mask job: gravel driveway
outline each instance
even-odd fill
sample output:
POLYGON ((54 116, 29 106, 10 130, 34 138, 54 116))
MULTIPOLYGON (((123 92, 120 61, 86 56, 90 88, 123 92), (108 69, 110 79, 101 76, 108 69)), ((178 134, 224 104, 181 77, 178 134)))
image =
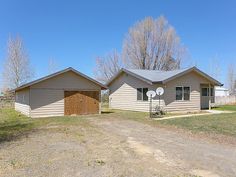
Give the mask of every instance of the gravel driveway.
POLYGON ((108 119, 102 119, 96 117, 87 119, 89 126, 67 126, 49 125, 40 129, 36 130, 28 135, 17 140, 0 144, 0 176, 20 176, 18 177, 27 176, 56 176, 60 177, 89 176, 149 176, 205 176, 209 177, 224 176, 236 176, 236 148, 232 146, 215 143, 197 139, 178 132, 166 130, 130 120, 108 119))

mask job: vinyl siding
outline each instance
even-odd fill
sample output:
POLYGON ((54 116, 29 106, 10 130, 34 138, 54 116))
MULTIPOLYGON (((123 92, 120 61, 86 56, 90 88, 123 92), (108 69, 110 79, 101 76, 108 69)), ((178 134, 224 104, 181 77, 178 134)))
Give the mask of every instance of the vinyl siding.
POLYGON ((203 83, 207 83, 210 82, 206 80, 206 79, 195 72, 194 71, 192 72, 177 78, 169 82, 165 85, 165 96, 164 94, 165 100, 166 110, 170 112, 181 111, 185 111, 183 112, 190 111, 199 111, 201 108, 201 89, 200 85, 203 83), (190 100, 186 101, 176 101, 175 96, 176 98, 176 92, 175 88, 178 86, 186 86, 190 87, 190 100))
POLYGON ((30 91, 30 99, 31 113, 31 117, 35 118, 40 117, 61 116, 65 115, 64 114, 64 91, 69 91, 76 90, 74 91, 85 90, 95 90, 100 92, 101 90, 100 86, 99 86, 88 80, 70 71, 68 72, 67 72, 39 83, 31 86, 30 91))
MULTIPOLYGON (((148 88, 149 90, 153 90, 157 88, 157 84, 156 86, 150 85, 131 76, 126 74, 123 74, 117 78, 110 86, 109 89, 110 93, 109 98, 109 104, 110 108, 117 109, 128 110, 137 111, 148 112, 149 110, 149 101, 141 101, 137 100, 137 88, 148 88)), ((153 109, 157 104, 158 106, 158 100, 156 96, 153 101, 153 109)), ((161 100, 161 106, 163 106, 163 100, 161 100)))
MULTIPOLYGON (((164 85, 150 85, 132 76, 128 75, 124 73, 122 74, 115 80, 110 84, 109 89, 110 93, 109 98, 109 102, 110 108, 128 110, 149 112, 149 101, 137 101, 137 93, 136 88, 143 88, 147 87, 150 90, 156 90, 156 88, 160 86, 164 88, 165 92, 161 98, 161 105, 165 110, 169 112, 182 111, 200 111, 200 92, 201 94, 200 87, 200 83, 208 83, 208 81, 203 77, 194 72, 192 72, 177 78, 171 81, 164 85), (175 90, 176 86, 190 86, 190 101, 176 101, 176 92, 175 90)), ((152 104, 154 108, 159 105, 157 97, 155 97, 152 104)))
POLYGON ((26 88, 26 89, 16 92, 15 105, 15 110, 18 111, 27 116, 30 116, 30 112, 29 99, 29 88, 26 88))
POLYGON ((85 78, 78 75, 71 71, 67 71, 69 72, 64 73, 49 79, 36 84, 31 86, 31 88, 35 88, 40 89, 38 88, 45 89, 55 89, 72 90, 78 90, 76 89, 85 90, 100 90, 100 88, 101 87, 85 78))
POLYGON ((59 116, 63 116, 64 114, 64 90, 46 89, 31 89, 30 92, 31 98, 30 96, 31 110, 31 117, 33 118, 42 117, 59 116))

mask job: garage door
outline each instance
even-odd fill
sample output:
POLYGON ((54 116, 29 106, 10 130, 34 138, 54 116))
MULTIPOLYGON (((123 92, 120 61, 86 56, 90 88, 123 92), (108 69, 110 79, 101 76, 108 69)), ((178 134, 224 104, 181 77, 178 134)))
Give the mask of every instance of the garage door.
POLYGON ((65 97, 64 100, 65 100, 64 104, 65 111, 65 115, 75 115, 73 114, 80 115, 91 114, 95 114, 99 113, 99 92, 97 91, 65 91, 64 96, 65 97))

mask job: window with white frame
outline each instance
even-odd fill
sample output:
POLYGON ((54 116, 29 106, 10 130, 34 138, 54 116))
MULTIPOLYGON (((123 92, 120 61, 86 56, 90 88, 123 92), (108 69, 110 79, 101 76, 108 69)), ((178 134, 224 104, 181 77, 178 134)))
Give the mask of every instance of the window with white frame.
POLYGON ((148 98, 146 94, 148 90, 148 88, 137 88, 137 100, 140 101, 148 101, 148 98))
MULTIPOLYGON (((209 96, 209 88, 208 88, 202 88, 202 96, 209 96)), ((214 92, 213 88, 210 88, 211 90, 210 89, 211 95, 212 97, 213 95, 213 90, 214 92)))
POLYGON ((176 87, 176 100, 186 100, 184 101, 190 100, 190 87, 181 86, 177 86, 179 87, 176 87))

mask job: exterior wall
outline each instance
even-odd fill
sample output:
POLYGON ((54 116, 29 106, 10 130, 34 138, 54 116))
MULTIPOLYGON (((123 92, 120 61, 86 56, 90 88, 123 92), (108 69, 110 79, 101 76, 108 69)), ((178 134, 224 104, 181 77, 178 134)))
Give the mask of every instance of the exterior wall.
POLYGON ((169 82, 165 85, 165 95, 164 93, 165 100, 166 110, 170 112, 181 111, 185 112, 188 111, 199 111, 201 108, 201 84, 206 84, 210 81, 207 81, 206 79, 195 72, 192 72, 177 78, 169 82), (186 101, 176 101, 176 92, 175 88, 178 86, 189 86, 190 88, 190 100, 186 101))
MULTIPOLYGON (((140 80, 130 75, 124 73, 121 75, 110 85, 109 90, 110 93, 109 98, 109 107, 115 109, 129 110, 136 111, 148 112, 149 110, 149 101, 138 101, 137 98, 137 88, 148 88, 149 90, 153 90, 157 88, 157 84, 156 86, 147 84, 147 83, 140 80)), ((159 104, 159 102, 156 96, 153 100, 153 108, 154 106, 159 104)), ((161 106, 163 106, 163 98, 161 98, 161 106)))
MULTIPOLYGON (((76 90, 74 91, 85 90, 95 90, 100 92, 101 90, 100 86, 78 75, 73 72, 67 72, 39 83, 31 86, 27 91, 27 104, 16 103, 16 109, 20 109, 22 113, 27 113, 28 116, 35 118, 39 117, 62 116, 64 115, 64 91, 69 91, 76 90)), ((21 94, 22 90, 17 92, 21 94)))
POLYGON ((30 89, 30 95, 31 117, 34 118, 41 117, 60 116, 64 116, 64 90, 46 89, 30 89))
POLYGON ((96 84, 83 77, 78 75, 71 71, 64 73, 49 79, 33 85, 30 87, 33 89, 37 88, 38 89, 51 89, 76 90, 100 90, 100 86, 99 86, 96 84))
MULTIPOLYGON (((109 100, 109 104, 110 108, 128 110, 149 112, 149 101, 137 101, 137 93, 136 88, 143 88, 147 87, 150 90, 156 90, 157 87, 160 86, 164 88, 165 92, 161 98, 161 107, 164 107, 165 110, 169 112, 182 111, 186 112, 187 111, 199 111, 201 108, 201 94, 200 83, 208 83, 208 81, 203 77, 194 72, 192 72, 177 78, 169 82, 165 85, 150 85, 132 76, 128 75, 124 73, 120 75, 117 79, 113 81, 109 87, 110 93, 109 100), (190 86, 190 101, 176 101, 176 89, 175 91, 176 86, 190 86)), ((158 105, 158 99, 159 98, 155 97, 152 104, 154 108, 158 105)))
POLYGON ((30 99, 29 92, 30 92, 28 87, 27 89, 26 87, 26 89, 16 92, 15 99, 15 110, 18 111, 27 116, 30 116, 30 108, 29 104, 30 106, 29 97, 30 99))

